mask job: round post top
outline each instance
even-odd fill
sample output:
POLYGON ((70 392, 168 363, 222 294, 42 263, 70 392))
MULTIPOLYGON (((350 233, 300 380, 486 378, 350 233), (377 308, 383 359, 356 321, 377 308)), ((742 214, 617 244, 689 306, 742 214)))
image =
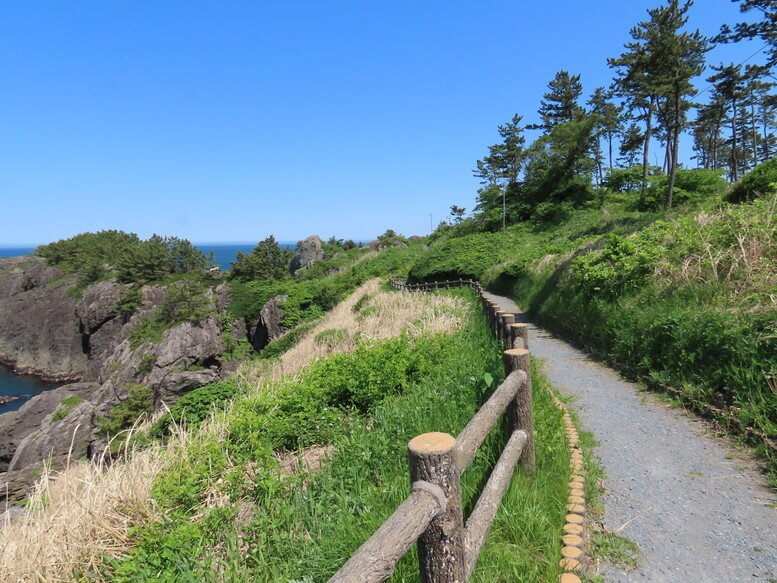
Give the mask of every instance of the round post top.
POLYGON ((527 349, 519 348, 515 348, 513 349, 509 349, 504 351, 504 354, 510 356, 523 356, 529 354, 529 352, 527 349))
POLYGON ((444 453, 453 449, 456 443, 455 438, 447 433, 437 432, 432 432, 415 436, 408 444, 408 449, 412 452, 418 454, 427 454, 434 453, 439 454, 444 453))

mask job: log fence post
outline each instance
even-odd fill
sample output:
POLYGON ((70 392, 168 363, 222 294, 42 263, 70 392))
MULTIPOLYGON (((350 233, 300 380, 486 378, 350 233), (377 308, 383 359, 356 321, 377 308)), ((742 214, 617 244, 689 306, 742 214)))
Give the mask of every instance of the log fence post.
POLYGON ((515 315, 512 313, 504 313, 502 316, 502 337, 504 348, 507 349, 513 348, 512 344, 511 333, 511 325, 515 323, 515 315))
POLYGON ((464 583, 465 569, 464 528, 461 500, 460 472, 454 458, 456 440, 448 434, 435 432, 420 435, 409 441, 408 448, 411 479, 413 483, 426 482, 440 489, 446 500, 445 510, 433 519, 418 540, 418 550, 420 574, 422 583, 464 583))
POLYGON ((534 428, 532 404, 532 389, 529 350, 521 348, 504 350, 503 359, 506 376, 515 370, 520 370, 526 372, 526 381, 517 393, 514 400, 508 408, 508 428, 511 434, 518 429, 527 432, 527 440, 521 455, 521 460, 528 469, 533 469, 535 465, 534 428))
POLYGON ((509 326, 511 345, 507 348, 523 348, 529 350, 528 324, 524 323, 514 323, 509 326))

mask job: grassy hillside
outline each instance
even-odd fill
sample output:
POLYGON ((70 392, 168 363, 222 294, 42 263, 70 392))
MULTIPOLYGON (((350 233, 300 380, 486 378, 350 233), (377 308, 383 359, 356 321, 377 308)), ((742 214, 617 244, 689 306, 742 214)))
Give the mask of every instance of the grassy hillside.
POLYGON ((631 377, 672 392, 702 412, 711 414, 724 426, 748 436, 775 464, 774 452, 762 444, 777 440, 777 394, 774 383, 777 372, 777 220, 777 195, 771 194, 750 204, 729 204, 718 195, 670 212, 636 212, 628 202, 615 202, 570 213, 564 221, 554 224, 519 223, 503 232, 463 234, 456 227, 440 233, 430 251, 409 270, 412 281, 464 276, 480 278, 483 283, 514 298, 542 324, 575 340, 631 377))
MULTIPOLYGON (((192 442, 183 455, 156 479, 152 494, 166 518, 137 532, 137 546, 127 558, 107 566, 113 581, 171 580, 184 576, 194 580, 323 581, 330 577, 407 495, 408 480, 405 446, 411 437, 433 429, 457 434, 501 377, 501 353, 472 297, 467 297, 466 317, 450 334, 403 336, 374 343, 357 345, 353 353, 332 355, 258 393, 251 392, 238 399, 226 413, 216 418, 217 434, 206 432, 192 442), (283 470, 290 457, 304 467, 310 453, 327 456, 317 471, 283 470)), ((555 562, 563 525, 565 485, 568 480, 568 460, 560 416, 538 383, 537 425, 542 437, 536 474, 517 477, 481 560, 475 581, 500 581, 508 572, 523 580, 548 580, 559 576, 555 562)), ((471 506, 502 445, 502 432, 496 431, 465 478, 465 505, 471 506)), ((417 580, 417 558, 411 554, 400 564, 394 581, 417 580)))

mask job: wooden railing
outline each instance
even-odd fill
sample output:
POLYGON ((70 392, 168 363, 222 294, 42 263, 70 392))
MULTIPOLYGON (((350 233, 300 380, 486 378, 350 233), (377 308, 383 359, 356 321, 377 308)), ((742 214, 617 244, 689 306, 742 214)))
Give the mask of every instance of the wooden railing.
POLYGON ((329 583, 376 583, 388 580, 402 556, 417 542, 421 582, 427 583, 464 583, 470 578, 501 501, 519 461, 530 469, 534 467, 533 419, 527 324, 516 323, 514 314, 503 313, 486 295, 479 283, 472 280, 458 280, 409 285, 392 279, 392 286, 403 291, 424 291, 461 286, 472 287, 480 296, 495 334, 503 341, 506 349, 503 356, 506 378, 456 438, 444 433, 426 433, 413 438, 408 444, 411 493, 373 535, 363 544, 331 579, 329 583), (506 411, 509 438, 473 510, 465 522, 462 510, 460 477, 471 463, 479 447, 506 411))

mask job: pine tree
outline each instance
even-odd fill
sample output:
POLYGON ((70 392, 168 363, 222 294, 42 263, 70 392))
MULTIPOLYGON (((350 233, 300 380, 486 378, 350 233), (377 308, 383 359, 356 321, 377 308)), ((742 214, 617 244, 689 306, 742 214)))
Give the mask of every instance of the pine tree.
POLYGON ((583 90, 579 75, 571 75, 565 70, 560 70, 548 84, 549 91, 544 94, 538 113, 543 123, 528 126, 529 129, 542 129, 548 132, 554 127, 560 124, 580 119, 584 112, 578 102, 583 90))
POLYGON ((757 21, 750 23, 743 22, 735 24, 733 31, 728 24, 722 25, 720 33, 712 40, 723 43, 738 42, 744 39, 752 39, 757 38, 766 43, 769 50, 766 68, 774 67, 777 63, 777 2, 773 0, 731 0, 740 2, 740 12, 744 14, 753 11, 761 16, 757 21))
POLYGON ((745 80, 739 65, 730 64, 726 66, 722 65, 711 67, 716 73, 706 79, 714 85, 715 93, 725 108, 729 108, 728 122, 731 128, 729 170, 729 176, 734 182, 738 181, 740 172, 740 153, 739 143, 740 139, 738 122, 740 114, 738 108, 744 96, 744 84, 745 80))

